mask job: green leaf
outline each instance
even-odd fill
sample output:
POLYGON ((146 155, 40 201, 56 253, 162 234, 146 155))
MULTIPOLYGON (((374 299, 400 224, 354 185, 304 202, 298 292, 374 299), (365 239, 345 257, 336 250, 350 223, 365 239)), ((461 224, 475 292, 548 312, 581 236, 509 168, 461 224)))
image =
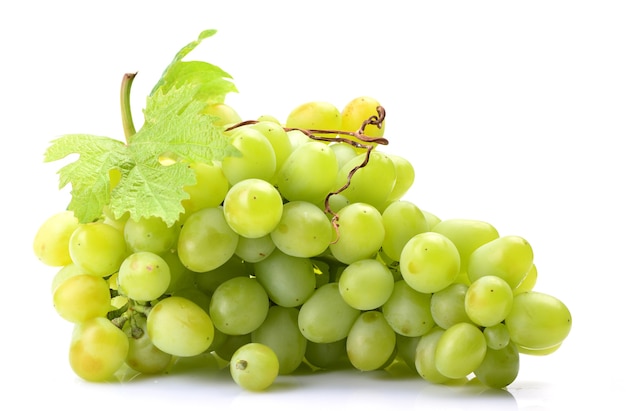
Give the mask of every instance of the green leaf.
POLYGON ((201 34, 197 41, 190 43, 179 52, 147 100, 144 112, 145 121, 141 129, 125 143, 111 138, 85 134, 66 135, 52 141, 44 156, 46 162, 60 160, 77 153, 79 158, 58 170, 60 189, 70 184, 72 198, 68 206, 82 223, 100 219, 106 206, 118 219, 128 212, 132 219, 138 220, 143 217, 160 217, 169 225, 175 224, 184 210, 181 201, 189 197, 183 187, 195 184, 195 173, 188 165, 193 162, 210 163, 239 153, 228 141, 222 128, 213 124, 214 118, 201 112, 209 103, 222 102, 226 94, 234 90, 232 83, 224 79, 230 77, 222 70, 208 63, 180 61, 203 39, 211 36, 215 32, 210 30, 201 34), (114 169, 120 180, 112 183, 111 177, 114 169), (169 158, 169 163, 162 162, 163 157, 169 158))

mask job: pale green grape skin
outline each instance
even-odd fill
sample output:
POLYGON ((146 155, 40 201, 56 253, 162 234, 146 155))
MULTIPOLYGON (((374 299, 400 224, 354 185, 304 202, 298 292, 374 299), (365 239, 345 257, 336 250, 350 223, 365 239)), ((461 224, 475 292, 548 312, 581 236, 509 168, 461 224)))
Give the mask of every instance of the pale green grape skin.
POLYGON ((475 280, 469 287, 465 296, 465 309, 470 319, 479 326, 488 327, 502 322, 511 310, 513 303, 513 293, 507 282, 501 278, 496 276, 483 276, 475 280))
POLYGON ((442 221, 438 216, 429 211, 421 209, 421 210, 424 215, 424 216, 428 223, 429 229, 430 230, 442 221))
POLYGON ((306 361, 314 367, 322 369, 338 369, 352 367, 348 358, 346 348, 346 338, 330 343, 318 343, 307 340, 305 356, 306 361))
POLYGON ((221 166, 225 176, 231 186, 243 180, 254 178, 267 181, 271 181, 276 171, 276 156, 273 147, 267 138, 259 131, 249 127, 244 126, 236 128, 229 137, 230 144, 239 151, 238 155, 228 156, 222 159, 221 166))
POLYGON ((417 372, 415 363, 417 346, 420 340, 421 336, 414 337, 410 337, 400 334, 396 334, 396 347, 398 356, 412 371, 417 372))
POLYGON ((75 324, 71 339, 69 351, 69 362, 72 369, 79 377, 87 381, 96 382, 103 382, 111 379, 124 363, 129 347, 129 342, 125 333, 104 317, 95 317, 83 322, 75 324))
POLYGON ((249 126, 251 128, 260 131, 265 136, 272 146, 276 159, 276 172, 279 171, 291 153, 292 149, 288 134, 278 122, 270 121, 260 121, 249 126))
POLYGON ((124 259, 128 255, 126 242, 122 233, 114 227, 102 222, 93 222, 79 225, 72 234, 69 241, 69 251, 73 262, 82 269, 85 273, 100 277, 104 277, 115 273, 124 259))
POLYGON ((446 237, 441 234, 432 232, 426 232, 417 235, 410 239, 402 250, 400 261, 400 268, 403 279, 415 290, 425 293, 433 293, 441 290, 453 283, 459 274, 460 268, 460 257, 455 245, 446 237))
POLYGON ((359 310, 373 310, 385 304, 392 294, 394 290, 394 280, 393 275, 387 267, 376 259, 364 259, 353 262, 344 269, 338 283, 340 293, 345 302, 352 307, 359 310))
POLYGON ((346 163, 353 158, 356 157, 357 153, 354 147, 349 144, 340 142, 335 142, 337 143, 332 143, 328 146, 335 152, 335 156, 337 161, 338 169, 340 169, 346 163))
POLYGON ((170 270, 170 282, 165 292, 170 294, 180 289, 181 289, 195 285, 195 274, 190 270, 181 262, 177 252, 175 251, 169 251, 159 254, 167 264, 170 270))
POLYGON ((286 132, 289 139, 291 146, 291 152, 295 151, 299 147, 304 144, 307 144, 314 141, 306 135, 306 134, 299 130, 291 130, 286 132))
POLYGON ((279 373, 279 361, 277 356, 271 348, 263 344, 251 342, 241 347, 232 355, 229 365, 231 376, 236 383, 241 387, 250 391, 262 391, 268 389, 275 381, 279 373))
POLYGON ((224 333, 234 335, 240 335, 250 333, 256 329, 262 324, 266 317, 269 309, 269 299, 268 295, 263 287, 257 279, 249 277, 235 277, 220 284, 211 297, 209 313, 215 327, 224 333))
POLYGON ((69 265, 72 261, 69 250, 69 241, 72 234, 79 225, 78 220, 71 211, 64 211, 55 214, 45 220, 36 233, 33 242, 33 250, 36 257, 43 263, 50 266, 55 266, 59 267, 69 265))
POLYGON ((497 238, 482 245, 474 250, 469 257, 467 269, 468 277, 471 282, 482 276, 493 275, 498 276, 505 280, 509 285, 514 290, 522 281, 533 265, 533 251, 530 245, 524 238, 512 235, 497 238))
POLYGON ((212 295, 220 284, 232 278, 239 277, 248 277, 252 275, 251 265, 242 260, 241 258, 235 255, 222 265, 215 269, 200 273, 195 273, 194 280, 195 286, 210 296, 212 295))
POLYGON ((399 280, 394 283, 393 291, 390 297, 382 307, 382 313, 389 324, 397 334, 410 337, 416 337, 426 334, 435 324, 430 309, 432 296, 429 294, 421 293, 408 286, 404 280, 399 280))
POLYGON ((438 384, 445 383, 451 379, 441 373, 436 366, 435 361, 435 354, 438 343, 442 336, 443 336, 444 330, 435 326, 429 332, 422 336, 420 338, 417 344, 415 354, 415 367, 419 375, 427 381, 438 384))
POLYGON ((143 374, 158 374, 163 372, 172 364, 173 356, 158 349, 152 342, 146 330, 146 317, 139 315, 135 319, 135 326, 142 331, 138 337, 133 335, 129 320, 124 326, 124 330, 128 336, 129 346, 128 352, 125 361, 129 367, 143 374))
POLYGON ((223 208, 224 215, 228 224, 233 231, 244 237, 253 238, 262 237, 272 232, 281 220, 283 209, 283 203, 281 195, 277 189, 265 180, 257 179, 246 179, 232 186, 225 198, 223 208))
MULTIPOLYGON (((341 130, 351 132, 355 132, 360 129, 364 121, 368 120, 372 116, 378 116, 377 107, 382 105, 377 99, 369 96, 360 96, 351 100, 345 105, 341 111, 341 130)), ((382 137, 384 133, 386 121, 382 121, 381 128, 373 125, 367 125, 364 130, 365 135, 369 137, 382 137)), ((369 145, 376 147, 377 143, 364 142, 356 137, 348 136, 344 137, 362 144, 369 145)), ((363 147, 358 149, 358 151, 364 151, 363 147)))
POLYGON ((343 263, 348 264, 362 259, 371 258, 375 255, 382 245, 385 233, 383 221, 381 213, 374 206, 364 203, 353 203, 346 206, 337 212, 339 227, 339 236, 337 240, 330 244, 329 248, 331 252, 336 259, 343 263))
POLYGON ((177 247, 178 256, 183 265, 193 272, 203 272, 212 270, 222 265, 233 256, 238 243, 239 237, 228 224, 224 216, 224 212, 221 207, 201 209, 188 217, 180 232, 177 247))
MULTIPOLYGON (((238 349, 247 344, 251 342, 251 333, 240 335, 233 335, 221 333, 224 337, 224 341, 215 349, 215 354, 220 358, 226 361, 230 361, 233 355, 238 349)), ((217 328, 216 331, 220 331, 217 328)))
POLYGON ((214 117, 213 125, 217 126, 225 126, 241 122, 241 118, 233 107, 224 103, 218 103, 207 105, 201 112, 202 114, 206 114, 214 117))
POLYGON ((303 201, 291 201, 283 205, 283 211, 281 219, 276 227, 270 234, 272 240, 278 249, 289 255, 306 258, 315 256, 320 254, 326 250, 331 243, 334 233, 331 223, 324 212, 314 204, 303 201))
POLYGON ((407 193, 414 183, 415 177, 415 171, 411 162, 404 157, 394 154, 387 153, 387 156, 394 162, 396 178, 391 192, 388 197, 388 201, 395 201, 399 200, 407 193))
POLYGON ((316 282, 314 268, 311 260, 307 258, 295 257, 284 253, 277 248, 269 257, 253 265, 256 279, 263 287, 272 301, 277 304, 284 307, 295 307, 300 306, 315 292, 316 282))
POLYGON ((506 325, 502 323, 499 323, 492 326, 486 327, 482 330, 488 347, 493 350, 498 350, 503 348, 509 345, 510 339, 509 333, 506 325))
POLYGON ((363 371, 370 371, 378 369, 384 366, 395 351, 396 339, 396 334, 389 325, 380 311, 371 310, 361 313, 351 328, 346 341, 346 348, 348 357, 352 365, 357 369, 363 371))
POLYGON ((210 296, 198 288, 192 285, 192 286, 177 290, 171 295, 174 296, 182 297, 193 302, 201 308, 207 313, 209 313, 210 303, 210 296))
POLYGON ((484 360, 478 368, 473 371, 477 379, 486 386, 497 389, 503 388, 511 384, 518 376, 520 363, 518 351, 514 344, 509 344, 503 348, 496 350, 489 348, 487 349, 484 360))
POLYGON ((186 193, 189 194, 189 198, 182 200, 181 204, 183 205, 185 212, 181 219, 183 221, 194 212, 204 208, 217 207, 222 203, 230 187, 228 180, 225 175, 220 164, 192 163, 188 166, 195 171, 196 184, 183 187, 186 193))
POLYGON ((275 249, 276 245, 272 239, 270 233, 264 236, 255 238, 249 238, 240 236, 235 253, 239 257, 244 261, 251 263, 255 263, 261 261, 269 256, 275 249))
POLYGON ((463 378, 472 373, 475 369, 479 367, 485 357, 487 347, 484 335, 478 327, 472 324, 466 323, 458 323, 444 331, 439 340, 435 352, 435 364, 440 373, 451 379, 463 378))
POLYGON ((73 263, 70 263, 60 268, 54 276, 51 283, 51 291, 53 295, 57 287, 67 279, 71 277, 76 275, 83 274, 82 269, 73 263))
MULTIPOLYGON (((286 128, 296 128, 308 130, 338 130, 341 125, 341 115, 338 109, 331 103, 324 101, 310 101, 302 104, 294 108, 288 115, 285 122, 286 128)), ((319 133, 315 135, 323 137, 333 137, 333 134, 319 133)))
POLYGON ((453 325, 458 323, 465 322, 472 323, 465 310, 465 297, 468 287, 467 285, 460 283, 454 283, 449 286, 439 291, 432 294, 431 301, 431 313, 436 324, 443 329, 448 329, 453 325))
POLYGON ((164 259, 157 254, 151 252, 141 251, 132 254, 123 261, 120 267, 117 278, 118 288, 121 294, 131 299, 138 301, 148 301, 155 300, 162 296, 168 288, 171 280, 170 268, 164 259))
POLYGON ((475 249, 486 243, 499 238, 499 232, 490 224, 484 221, 468 219, 448 219, 442 221, 431 227, 431 231, 442 234, 451 240, 456 246, 460 256, 461 262, 461 272, 466 272, 470 256, 475 249))
POLYGON ((534 263, 526 275, 525 275, 523 280, 519 283, 517 287, 513 289, 513 295, 517 295, 525 292, 532 291, 537 281, 538 275, 537 267, 534 263))
POLYGON ((322 201, 327 194, 333 190, 337 174, 339 169, 335 153, 328 145, 318 141, 312 141, 306 144, 301 144, 292 151, 277 174, 276 185, 283 197, 290 201, 300 200, 314 203, 322 201))
POLYGON ((169 227, 160 217, 151 217, 147 218, 142 218, 138 220, 129 219, 124 226, 124 238, 132 252, 143 251, 151 252, 158 254, 175 248, 175 244, 178 237, 179 230, 179 226, 175 224, 169 227))
POLYGON ((57 286, 53 294, 53 303, 56 311, 64 319, 73 323, 81 323, 95 317, 105 317, 108 312, 112 309, 110 290, 107 281, 102 278, 85 274, 79 274, 70 277, 57 286))
POLYGON ((544 350, 561 344, 569 334, 572 324, 571 314, 567 306, 559 299, 551 295, 534 291, 516 295, 513 300, 513 306, 509 314, 505 319, 505 323, 508 329, 511 340, 521 347, 531 350, 544 350))
POLYGON ((316 289, 312 296, 300 307, 298 321, 300 330, 307 340, 318 343, 329 343, 337 341, 347 337, 350 329, 360 314, 360 311, 348 305, 341 296, 337 282, 331 282, 316 289))
POLYGON ((180 357, 191 357, 202 353, 208 349, 214 339, 214 325, 208 314, 200 307, 192 301, 182 297, 172 296, 159 301, 148 313, 146 327, 147 332, 153 344, 163 352, 180 357))
POLYGON ((264 344, 272 349, 276 355, 279 361, 279 374, 290 374, 296 370, 302 362, 306 351, 307 341, 304 336, 300 333, 298 326, 298 308, 293 308, 283 307, 277 305, 270 307, 266 318, 262 324, 255 330, 251 334, 251 342, 264 344))
POLYGON ((381 247, 386 254, 395 261, 399 261, 403 249, 407 242, 413 237, 418 234, 428 231, 428 223, 424 215, 421 211, 414 203, 404 200, 391 202, 382 213, 383 222, 385 230, 385 236, 381 247))

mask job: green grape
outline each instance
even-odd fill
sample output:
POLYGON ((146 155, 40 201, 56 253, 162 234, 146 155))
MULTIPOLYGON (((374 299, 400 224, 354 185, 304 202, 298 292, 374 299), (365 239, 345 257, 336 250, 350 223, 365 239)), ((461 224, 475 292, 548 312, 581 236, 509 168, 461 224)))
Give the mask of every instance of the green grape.
POLYGON ((266 317, 269 309, 269 299, 267 293, 257 279, 249 277, 235 277, 224 282, 217 287, 211 298, 209 313, 215 327, 224 333, 234 335, 240 335, 250 333, 256 329, 262 324, 266 317))
POLYGON ((347 337, 350 330, 360 313, 360 311, 348 305, 341 296, 337 282, 331 282, 316 289, 312 296, 301 306, 299 313, 298 321, 300 330, 307 340, 318 343, 328 343, 337 341, 347 337))
POLYGON ((322 369, 338 369, 351 367, 347 354, 346 345, 347 337, 338 341, 327 343, 318 343, 307 340, 305 355, 305 358, 308 363, 314 367, 322 369))
POLYGON ((392 294, 394 290, 394 280, 393 275, 387 267, 376 259, 362 259, 354 262, 348 265, 343 271, 338 283, 340 293, 345 302, 352 307, 359 310, 373 310, 385 304, 392 294))
POLYGON ((294 307, 302 305, 313 293, 316 285, 315 274, 312 262, 307 258, 295 257, 284 253, 277 248, 272 254, 265 259, 255 264, 253 268, 257 280, 263 287, 272 301, 277 304, 284 307, 294 307))
POLYGON ((365 203, 353 203, 346 206, 337 212, 339 227, 339 238, 329 246, 331 252, 336 259, 343 263, 348 264, 363 259, 374 257, 380 248, 384 239, 385 231, 381 213, 374 207, 365 203))
POLYGON ((414 183, 415 177, 415 171, 411 162, 407 159, 401 156, 387 153, 387 156, 392 160, 395 167, 395 172, 396 178, 391 192, 388 197, 388 201, 395 201, 399 200, 407 193, 414 183))
POLYGON ((149 301, 157 299, 165 293, 169 286, 171 278, 170 270, 168 265, 163 258, 158 255, 151 252, 141 251, 132 254, 123 261, 120 267, 117 278, 118 288, 122 295, 126 296, 131 299, 139 301, 149 301))
POLYGON ((85 274, 77 274, 68 278, 57 286, 53 294, 53 303, 56 310, 59 315, 66 320, 75 323, 80 323, 95 317, 105 317, 112 308, 110 290, 107 281, 101 278, 85 274))
POLYGON ((355 149, 352 145, 340 142, 334 142, 329 145, 332 151, 334 151, 337 162, 338 170, 342 168, 345 164, 357 155, 357 151, 355 149))
POLYGON ((333 190, 339 169, 335 153, 328 145, 318 141, 312 141, 306 144, 301 144, 292 151, 277 174, 276 184, 283 197, 290 201, 302 200, 315 203, 322 201, 329 192, 333 190))
POLYGON ((35 235, 33 242, 33 250, 36 257, 43 263, 50 266, 55 266, 59 267, 69 265, 72 261, 69 250, 69 241, 72 234, 79 225, 78 220, 71 211, 64 211, 53 215, 46 220, 39 228, 35 235))
POLYGON ((259 116, 257 119, 258 122, 263 122, 265 121, 274 123, 279 125, 282 123, 274 116, 269 114, 266 114, 259 116))
MULTIPOLYGON (((331 103, 323 101, 311 101, 300 105, 293 109, 288 115, 285 124, 286 128, 296 128, 308 130, 338 130, 341 125, 341 115, 338 109, 331 103)), ((333 134, 319 133, 314 135, 324 137, 333 137, 333 134)))
POLYGON ((427 381, 438 384, 445 383, 451 379, 441 373, 436 366, 435 361, 435 353, 439 342, 445 330, 435 326, 428 332, 425 335, 421 336, 417 344, 415 352, 415 368, 420 376, 427 381))
POLYGON ((72 369, 79 377, 87 381, 96 382, 108 381, 123 365, 129 349, 129 342, 125 333, 104 317, 95 317, 82 322, 75 324, 72 334, 69 351, 69 362, 72 369))
POLYGON ((486 386, 497 389, 504 388, 513 382, 517 377, 519 370, 519 354, 514 344, 509 344, 503 348, 498 350, 487 348, 485 357, 481 364, 474 372, 477 379, 486 386))
POLYGON ((272 349, 277 356, 279 363, 279 374, 290 374, 296 370, 303 361, 306 350, 307 341, 304 336, 300 333, 298 326, 298 309, 278 306, 272 306, 269 310, 266 318, 262 324, 257 329, 252 332, 251 337, 252 342, 264 344, 272 349))
POLYGON ((456 246, 446 236, 433 232, 426 232, 413 236, 403 248, 400 259, 400 268, 403 279, 415 290, 425 293, 432 293, 443 289, 453 283, 459 274, 460 266, 460 258, 456 246))
POLYGON ((421 293, 411 288, 403 279, 395 282, 392 293, 387 301, 382 307, 382 312, 386 320, 396 333, 400 335, 414 337, 423 335, 429 331, 435 324, 430 310, 432 295, 421 293))
POLYGON ((146 330, 146 318, 141 315, 137 315, 134 319, 135 325, 131 326, 132 321, 127 321, 124 327, 124 330, 128 336, 129 346, 125 362, 129 367, 141 373, 148 374, 157 374, 163 372, 172 364, 173 356, 158 349, 152 342, 146 330))
POLYGON ((200 307, 192 301, 182 297, 170 296, 159 301, 148 313, 146 325, 146 330, 152 343, 163 352, 180 357, 190 357, 202 353, 208 349, 214 339, 214 325, 208 314, 200 307))
POLYGON ((532 291, 536 283, 538 276, 537 268, 535 264, 533 264, 527 274, 525 275, 523 280, 519 283, 517 287, 513 289, 513 295, 517 295, 525 292, 532 291))
POLYGON ((226 221, 222 207, 200 209, 188 217, 180 232, 177 247, 178 257, 185 267, 194 272, 210 271, 220 266, 230 259, 234 254, 239 238, 226 221))
POLYGON ((170 273, 170 282, 165 292, 170 294, 180 289, 181 289, 195 285, 195 276, 193 272, 186 267, 184 265, 180 260, 176 251, 170 251, 160 254, 160 255, 169 267, 170 273))
POLYGON ((269 256, 273 252, 276 247, 276 245, 272 239, 270 234, 263 235, 265 236, 254 238, 240 237, 234 253, 244 261, 251 263, 255 263, 261 261, 269 256))
POLYGON ((124 226, 124 238, 132 252, 142 251, 146 251, 158 254, 172 249, 175 245, 178 236, 179 226, 175 225, 168 227, 166 223, 159 217, 150 217, 137 220, 129 219, 124 226))
POLYGON ((71 277, 76 275, 83 274, 83 271, 78 266, 73 263, 70 263, 60 268, 54 276, 51 285, 51 291, 53 295, 57 287, 67 279, 71 277))
POLYGON ((400 334, 396 334, 396 346, 397 354, 398 358, 402 360, 412 371, 417 372, 415 363, 417 346, 422 336, 411 337, 400 334))
POLYGON ((233 107, 224 103, 218 103, 207 105, 201 112, 202 114, 206 114, 215 117, 213 124, 216 126, 225 126, 241 122, 241 118, 233 107))
POLYGON ((431 301, 431 313, 436 324, 443 329, 448 329, 453 325, 458 323, 465 322, 472 323, 465 309, 465 297, 468 289, 467 285, 460 283, 454 283, 445 288, 432 294, 431 301))
MULTIPOLYGON (((355 132, 360 129, 364 121, 368 120, 372 116, 378 116, 377 107, 381 105, 379 101, 369 96, 360 96, 352 100, 345 105, 341 112, 341 130, 351 132, 355 132)), ((381 137, 384 135, 385 121, 383 121, 380 128, 373 125, 367 125, 364 130, 366 136, 371 137, 381 137)), ((351 136, 346 138, 348 138, 359 143, 367 145, 378 145, 375 143, 370 143, 364 142, 357 138, 351 136)), ((365 150, 360 148, 360 151, 365 150)))
POLYGON ((369 154, 369 160, 366 166, 358 169, 350 178, 350 173, 356 168, 361 166, 366 159, 367 153, 362 153, 354 157, 341 167, 336 175, 335 190, 338 190, 349 182, 349 186, 340 193, 353 203, 360 202, 367 203, 382 211, 389 201, 389 196, 393 189, 396 179, 396 172, 393 160, 387 154, 380 152, 374 151, 369 154))
POLYGON ((464 219, 449 219, 440 222, 431 227, 431 231, 442 234, 451 240, 456 246, 460 256, 461 264, 461 272, 466 272, 470 256, 474 250, 486 243, 496 239, 500 236, 498 232, 491 224, 478 220, 464 219))
POLYGON ((502 322, 509 313, 513 304, 513 294, 507 282, 501 278, 496 276, 484 276, 478 278, 469 287, 465 296, 465 309, 470 319, 476 324, 483 327, 488 327, 502 322))
POLYGON ((218 207, 223 201, 230 187, 229 183, 220 164, 196 163, 189 164, 189 167, 195 171, 196 182, 194 185, 190 185, 183 187, 184 191, 189 194, 189 198, 182 200, 181 203, 185 210, 182 220, 184 220, 194 212, 204 208, 218 207))
POLYGON ((279 223, 283 213, 283 203, 281 195, 278 190, 267 181, 259 179, 247 179, 239 182, 231 187, 224 201, 223 212, 228 224, 235 232, 244 237, 253 238, 262 237, 272 232, 279 223))
POLYGON ((236 128, 230 133, 229 138, 230 144, 240 152, 236 155, 228 156, 222 159, 222 169, 228 181, 231 186, 243 180, 254 178, 267 181, 271 181, 276 171, 276 155, 272 145, 268 139, 259 131, 248 126, 244 126, 236 128))
POLYGON ((69 251, 73 262, 87 274, 102 277, 110 275, 117 271, 120 265, 127 255, 127 246, 122 233, 115 228, 102 222, 94 222, 79 225, 72 234, 69 241, 69 251))
POLYGON ((435 352, 435 365, 440 373, 451 379, 456 379, 465 377, 473 372, 479 367, 485 357, 487 347, 484 335, 480 329, 474 325, 469 323, 458 323, 445 330, 438 341, 435 352))
POLYGON ((192 285, 192 286, 177 290, 171 295, 174 296, 182 297, 193 302, 201 308, 206 312, 209 313, 211 297, 198 288, 192 285))
POLYGON ((431 231, 433 227, 434 227, 439 223, 441 222, 441 219, 437 216, 431 212, 425 210, 421 210, 424 215, 424 216, 427 221, 431 231))
POLYGON ((273 384, 279 373, 279 361, 277 356, 271 348, 263 344, 251 342, 241 347, 232 355, 229 368, 232 379, 241 387, 247 390, 254 391, 262 391, 267 389, 273 384))
MULTIPOLYGON (((241 347, 251 342, 251 333, 240 335, 231 335, 222 333, 224 337, 224 341, 215 350, 215 354, 220 358, 228 362, 230 362, 233 354, 241 347)), ((221 333, 218 329, 215 330, 221 333)))
POLYGON ((551 295, 534 291, 515 295, 513 302, 513 307, 505 319, 505 323, 508 329, 511 340, 519 346, 532 350, 540 350, 547 349, 562 343, 571 330, 572 320, 568 307, 559 299, 551 295))
POLYGON ((502 323, 499 323, 494 325, 483 328, 483 332, 486 341, 487 347, 493 350, 498 350, 503 348, 509 345, 510 339, 509 333, 506 325, 502 323))
POLYGON ((280 170, 292 151, 292 147, 287 133, 284 129, 278 122, 270 121, 259 121, 258 123, 248 126, 251 128, 261 132, 265 136, 272 146, 276 159, 276 173, 280 170))
POLYGON ((399 261, 402 250, 408 241, 413 237, 418 234, 428 231, 428 223, 422 212, 414 203, 404 200, 398 200, 390 203, 385 209, 382 214, 385 231, 385 235, 382 245, 382 251, 394 261, 399 261))
POLYGON ((324 212, 314 204, 303 201, 291 201, 283 205, 283 211, 280 222, 270 234, 271 239, 278 249, 289 255, 297 257, 313 257, 320 254, 326 250, 330 244, 334 235, 334 231, 331 223, 324 212))
POLYGON ((533 251, 529 243, 521 237, 517 236, 506 236, 497 238, 482 245, 474 250, 469 257, 467 271, 470 282, 482 276, 493 275, 500 277, 506 281, 512 289, 515 289, 522 281, 531 268, 533 263, 533 251))
POLYGON ((382 313, 378 311, 365 311, 359 315, 350 330, 346 342, 346 348, 348 357, 352 365, 357 369, 363 371, 369 371, 381 368, 386 364, 395 350, 396 336, 393 330, 386 321, 382 313))
POLYGON ((235 255, 222 265, 213 270, 195 274, 195 285, 201 290, 207 294, 212 295, 219 285, 229 279, 237 277, 248 277, 252 275, 251 265, 248 264, 239 257, 235 255))
POLYGON ((315 141, 308 137, 306 134, 299 130, 291 130, 286 132, 289 139, 291 147, 291 152, 295 151, 299 146, 315 141))

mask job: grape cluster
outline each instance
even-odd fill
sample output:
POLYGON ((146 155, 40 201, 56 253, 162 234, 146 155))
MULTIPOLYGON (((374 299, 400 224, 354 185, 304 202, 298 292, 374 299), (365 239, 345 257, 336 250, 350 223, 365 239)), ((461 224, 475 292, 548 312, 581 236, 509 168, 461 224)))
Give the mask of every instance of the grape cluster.
POLYGON ((166 373, 177 359, 213 355, 228 364, 233 380, 247 390, 264 390, 278 377, 306 367, 311 370, 351 367, 361 371, 379 370, 400 362, 428 382, 442 383, 474 377, 488 387, 503 388, 513 382, 518 375, 520 354, 544 355, 557 350, 572 328, 570 310, 557 298, 534 290, 537 273, 530 244, 522 236, 502 236, 487 222, 465 219, 441 219, 404 198, 415 177, 413 166, 403 157, 375 149, 383 140, 384 114, 375 98, 361 97, 349 102, 342 111, 326 102, 309 102, 294 109, 283 124, 269 115, 244 123, 232 108, 222 104, 206 108, 240 153, 213 164, 193 163, 197 184, 183 188, 189 195, 178 223, 168 227, 160 218, 117 219, 105 208, 99 221, 80 224, 71 211, 59 212, 43 223, 34 240, 34 253, 45 264, 60 268, 52 282, 53 305, 61 317, 75 324, 69 351, 70 366, 77 375, 88 381, 107 381, 125 366, 144 374, 166 373))

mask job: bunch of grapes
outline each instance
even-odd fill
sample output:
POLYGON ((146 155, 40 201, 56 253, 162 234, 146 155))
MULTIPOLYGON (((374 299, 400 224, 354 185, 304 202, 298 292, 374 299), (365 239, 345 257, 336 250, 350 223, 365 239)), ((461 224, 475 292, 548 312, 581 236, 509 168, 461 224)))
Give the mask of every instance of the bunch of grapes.
POLYGON ((43 223, 34 240, 34 253, 44 264, 60 268, 52 282, 52 301, 60 317, 75 324, 69 350, 70 366, 77 375, 88 381, 106 381, 126 366, 145 375, 167 372, 178 359, 212 355, 226 363, 235 382, 248 390, 266 390, 278 377, 306 367, 311 370, 351 367, 360 371, 378 370, 400 363, 428 382, 443 383, 474 377, 489 387, 504 388, 518 376, 520 354, 543 355, 556 351, 571 330, 571 314, 560 299, 534 290, 537 274, 531 246, 522 236, 502 236, 487 222, 465 219, 442 219, 404 198, 415 178, 414 168, 406 158, 383 151, 384 111, 376 99, 360 96, 340 110, 326 102, 309 102, 294 109, 283 124, 271 115, 243 123, 235 110, 224 104, 207 107, 240 155, 226 157, 221 162, 188 164, 196 173, 196 185, 183 187, 190 197, 182 202, 185 210, 176 224, 168 226, 160 218, 116 218, 105 208, 99 221, 80 224, 71 211, 58 212, 43 223))

